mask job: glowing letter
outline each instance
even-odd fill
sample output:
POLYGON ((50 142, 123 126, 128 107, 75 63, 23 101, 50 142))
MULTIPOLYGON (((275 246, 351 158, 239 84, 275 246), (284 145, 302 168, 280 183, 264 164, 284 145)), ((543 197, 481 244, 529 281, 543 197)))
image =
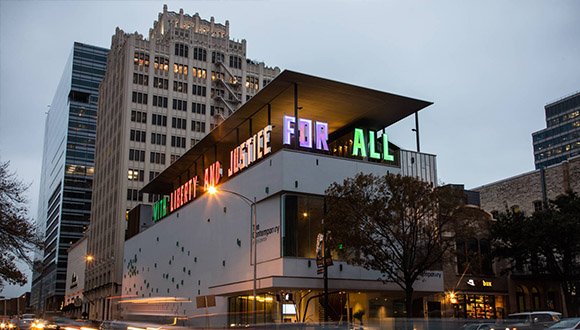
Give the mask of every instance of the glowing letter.
POLYGON ((370 158, 376 159, 380 159, 380 154, 375 151, 375 147, 376 141, 375 132, 371 130, 370 132, 369 130, 369 154, 370 158))
POLYGON ((230 166, 228 170, 228 177, 232 176, 234 173, 233 168, 234 170, 234 150, 230 151, 230 166))
POLYGON ((301 147, 312 148, 312 121, 307 119, 300 118, 299 121, 299 128, 301 133, 300 136, 300 145, 301 147))
POLYGON ((315 123, 316 127, 316 148, 320 150, 322 150, 329 151, 327 143, 328 137, 328 124, 324 122, 318 122, 318 121, 315 123))
POLYGON ((269 125, 265 127, 263 131, 264 139, 264 155, 265 155, 271 152, 271 148, 270 144, 271 138, 272 125, 269 125))
POLYGON ((362 129, 356 128, 354 134, 354 138, 353 151, 352 156, 357 156, 366 157, 366 144, 364 138, 364 132, 362 129), (360 154, 359 156, 359 152, 360 150, 360 154))
POLYGON ((244 169, 247 165, 247 156, 246 143, 244 140, 240 146, 240 170, 244 169))
POLYGON ((257 159, 261 159, 263 155, 263 152, 262 152, 264 144, 263 143, 263 130, 259 130, 257 134, 256 144, 257 150, 257 159))
POLYGON ((394 156, 389 154, 388 139, 388 137, 386 133, 385 133, 382 135, 383 139, 383 159, 386 160, 390 161, 394 161, 394 156))
POLYGON ((295 123, 295 118, 293 117, 288 116, 284 116, 284 123, 283 140, 283 144, 288 145, 292 144, 291 143, 291 135, 295 135, 295 128, 290 124, 295 123))

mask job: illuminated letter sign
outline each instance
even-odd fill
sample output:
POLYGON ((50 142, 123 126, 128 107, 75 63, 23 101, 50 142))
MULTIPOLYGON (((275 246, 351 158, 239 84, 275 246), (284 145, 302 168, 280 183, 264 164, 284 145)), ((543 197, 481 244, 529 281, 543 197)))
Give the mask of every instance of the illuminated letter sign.
MULTIPOLYGON (((388 140, 388 136, 386 133, 382 134, 382 154, 376 150, 376 133, 373 131, 369 131, 369 157, 373 159, 381 159, 389 161, 394 161, 394 155, 389 154, 388 140)), ((354 156, 367 157, 367 153, 366 146, 365 137, 363 129, 356 128, 354 132, 353 150, 352 155, 354 156)))
POLYGON ((173 191, 170 196, 170 213, 177 209, 181 207, 188 202, 196 197, 197 176, 192 178, 173 191))
POLYGON ((153 221, 155 222, 159 220, 167 215, 167 197, 164 197, 164 198, 157 202, 154 206, 154 212, 153 221))
POLYGON ((204 174, 205 174, 204 179, 204 190, 207 191, 209 187, 211 187, 215 186, 219 183, 221 176, 221 165, 218 161, 213 164, 209 166, 211 167, 206 168, 204 174))
POLYGON ((153 216, 153 221, 155 222, 166 216, 167 214, 172 212, 181 207, 190 201, 196 198, 197 176, 190 179, 172 192, 169 197, 165 197, 159 201, 154 205, 153 216), (167 205, 169 202, 169 207, 167 205))
MULTIPOLYGON (((328 124, 324 122, 320 122, 316 121, 313 128, 312 120, 301 118, 299 118, 299 125, 300 137, 299 142, 301 147, 312 149, 314 137, 316 138, 316 142, 315 149, 329 151, 327 143, 328 137, 328 124)), ((288 116, 284 116, 283 144, 290 145, 291 143, 292 136, 295 136, 296 121, 294 117, 288 116)))
POLYGON ((366 150, 363 130, 357 128, 354 133, 353 154, 353 156, 357 156, 366 157, 366 150))
POLYGON ((272 126, 268 125, 242 143, 237 147, 230 151, 230 166, 228 170, 228 177, 229 177, 249 166, 254 162, 262 158, 271 152, 271 136, 272 126))

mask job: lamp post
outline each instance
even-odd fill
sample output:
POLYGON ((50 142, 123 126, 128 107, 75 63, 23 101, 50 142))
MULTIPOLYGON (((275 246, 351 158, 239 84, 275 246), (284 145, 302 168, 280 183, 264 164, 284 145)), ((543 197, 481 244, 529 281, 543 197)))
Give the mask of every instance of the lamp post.
POLYGON ((253 251, 253 258, 254 260, 253 267, 253 323, 256 324, 257 322, 257 311, 256 307, 257 303, 257 297, 256 293, 257 285, 257 243, 256 236, 257 232, 256 227, 256 198, 254 198, 254 201, 243 195, 236 192, 222 189, 218 189, 212 186, 207 189, 210 194, 215 194, 218 192, 222 192, 231 194, 237 196, 250 206, 251 218, 252 223, 253 251))
MULTIPOLYGON (((114 256, 112 256, 105 259, 99 259, 102 260, 108 261, 112 263, 111 272, 111 289, 109 307, 109 318, 112 319, 113 309, 112 302, 112 298, 114 295, 114 284, 115 286, 114 279, 114 273, 115 267, 114 263, 115 259, 114 256)), ((87 260, 85 261, 91 262, 95 260, 95 257, 91 255, 87 255, 85 259, 87 260)), ((105 320, 104 314, 103 316, 103 320, 105 320)))

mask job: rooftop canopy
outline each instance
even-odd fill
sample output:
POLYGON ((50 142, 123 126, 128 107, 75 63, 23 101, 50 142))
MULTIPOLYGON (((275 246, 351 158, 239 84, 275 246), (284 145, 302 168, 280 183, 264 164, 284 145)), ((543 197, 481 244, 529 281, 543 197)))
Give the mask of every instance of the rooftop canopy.
POLYGON ((217 153, 217 145, 236 146, 240 137, 240 130, 244 131, 246 137, 252 134, 252 128, 259 129, 269 124, 281 129, 272 129, 271 141, 282 141, 282 131, 283 115, 294 116, 296 106, 298 110, 298 117, 327 122, 330 139, 356 126, 377 130, 382 129, 432 104, 429 102, 343 83, 291 71, 285 70, 239 109, 226 119, 199 142, 142 189, 143 192, 169 194, 178 183, 176 178, 187 176, 193 164, 210 164, 210 155, 217 153))

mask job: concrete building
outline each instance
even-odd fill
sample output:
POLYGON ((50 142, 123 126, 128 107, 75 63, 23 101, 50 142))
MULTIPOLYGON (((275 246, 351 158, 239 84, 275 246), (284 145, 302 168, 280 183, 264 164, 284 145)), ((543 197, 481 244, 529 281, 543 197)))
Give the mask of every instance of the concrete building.
POLYGON ((580 91, 545 106, 546 128, 532 134, 533 140, 535 165, 536 169, 552 165, 557 164, 571 157, 580 155, 580 91))
POLYGON ((87 254, 86 250, 87 244, 86 236, 79 240, 68 249, 67 272, 63 312, 67 315, 74 318, 83 318, 83 313, 87 313, 90 309, 90 302, 85 299, 84 294, 85 274, 87 262, 91 261, 87 259, 87 254))
POLYGON ((98 89, 104 75, 108 50, 103 48, 75 42, 61 79, 46 117, 44 145, 37 221, 39 225, 40 234, 44 237, 45 249, 36 256, 37 260, 42 261, 43 268, 34 270, 31 294, 31 304, 36 311, 57 311, 62 307, 65 291, 67 264, 67 250, 84 235, 89 223, 91 204, 91 197, 94 169, 94 155, 98 96, 98 89))
POLYGON ((558 164, 539 169, 472 189, 480 193, 481 207, 485 210, 491 213, 496 217, 498 213, 504 212, 507 210, 522 211, 527 215, 531 215, 534 211, 542 208, 548 200, 553 200, 558 196, 564 194, 569 190, 580 192, 580 156, 575 156, 558 164))
POLYGON ((95 175, 91 225, 86 249, 95 259, 87 268, 85 294, 94 304, 89 318, 98 320, 115 318, 116 310, 107 298, 120 293, 123 248, 128 211, 140 203, 153 203, 160 198, 154 194, 141 194, 140 189, 193 146, 220 123, 271 81, 279 72, 279 68, 272 68, 246 58, 246 41, 231 40, 229 21, 222 24, 202 19, 198 14, 192 16, 179 12, 170 12, 165 5, 146 38, 137 33, 128 34, 118 28, 112 38, 111 49, 107 64, 107 71, 100 90, 99 114, 95 162, 95 175))
MULTIPOLYGON (((324 318, 321 296, 324 286, 316 256, 317 238, 322 229, 321 221, 324 213, 324 191, 330 184, 361 173, 414 175, 437 186, 435 156, 402 150, 389 142, 386 127, 426 107, 431 103, 288 71, 284 71, 265 88, 162 173, 144 187, 143 192, 164 196, 153 208, 154 224, 125 241, 122 299, 118 301, 123 318, 156 321, 178 318, 178 323, 192 327, 214 327, 243 326, 252 322, 254 305, 257 311, 257 322, 315 322, 324 318), (210 186, 218 186, 218 194, 205 193, 210 186)), ((388 317, 405 315, 404 292, 393 282, 384 283, 378 274, 336 259, 328 270, 329 316, 332 321, 349 321, 357 312, 364 311, 363 322, 382 322, 388 317)), ((420 313, 428 313, 427 302, 429 296, 443 292, 442 271, 434 270, 425 274, 414 286, 420 313)))

